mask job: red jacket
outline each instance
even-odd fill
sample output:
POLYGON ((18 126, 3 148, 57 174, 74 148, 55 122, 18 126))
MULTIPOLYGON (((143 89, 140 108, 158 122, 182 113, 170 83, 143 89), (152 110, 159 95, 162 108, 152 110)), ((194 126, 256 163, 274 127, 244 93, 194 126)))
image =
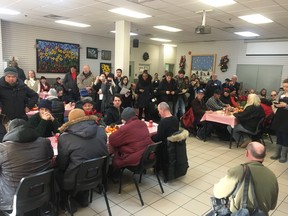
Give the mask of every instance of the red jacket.
POLYGON ((128 120, 124 126, 122 126, 115 132, 109 136, 109 144, 114 147, 114 154, 113 163, 112 163, 115 168, 119 168, 127 166, 135 166, 139 164, 141 157, 145 150, 148 145, 153 143, 150 137, 149 131, 147 127, 146 123, 140 120, 136 116, 128 120))

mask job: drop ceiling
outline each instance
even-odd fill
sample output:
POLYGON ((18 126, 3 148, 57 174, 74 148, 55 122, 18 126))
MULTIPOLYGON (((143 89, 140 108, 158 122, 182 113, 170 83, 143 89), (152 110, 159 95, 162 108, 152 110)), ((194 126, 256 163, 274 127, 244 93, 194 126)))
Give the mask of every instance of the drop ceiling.
POLYGON ((56 29, 78 32, 112 38, 116 37, 110 31, 115 29, 115 22, 121 20, 126 20, 131 22, 131 31, 139 34, 137 37, 140 41, 145 43, 162 44, 159 42, 154 42, 148 38, 153 37, 171 39, 173 44, 189 42, 231 40, 238 40, 243 38, 232 33, 239 31, 250 31, 261 35, 256 39, 288 39, 288 0, 235 0, 237 3, 233 5, 216 8, 201 3, 200 0, 1 0, 0 6, 18 11, 22 14, 16 16, 0 15, 0 19, 7 21, 56 29), (115 14, 107 11, 117 7, 122 7, 151 15, 151 18, 143 19, 136 19, 115 14), (257 25, 246 22, 237 17, 256 13, 262 14, 275 22, 272 23, 257 25), (212 26, 212 33, 206 35, 194 34, 195 26, 201 25, 203 15, 195 12, 212 9, 212 11, 206 13, 206 25, 212 26), (92 26, 88 28, 80 28, 58 24, 53 21, 61 19, 89 24, 92 26), (152 27, 156 25, 166 25, 184 30, 176 33, 166 32, 152 27))

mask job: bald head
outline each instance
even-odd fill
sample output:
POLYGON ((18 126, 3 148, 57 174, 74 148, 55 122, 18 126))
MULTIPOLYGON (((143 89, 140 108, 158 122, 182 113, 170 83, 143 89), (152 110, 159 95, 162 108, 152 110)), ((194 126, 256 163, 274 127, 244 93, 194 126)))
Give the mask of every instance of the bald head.
POLYGON ((264 145, 258 142, 252 142, 248 144, 246 150, 247 148, 248 154, 248 156, 246 156, 250 159, 248 160, 254 161, 258 161, 263 162, 266 155, 266 149, 264 145))

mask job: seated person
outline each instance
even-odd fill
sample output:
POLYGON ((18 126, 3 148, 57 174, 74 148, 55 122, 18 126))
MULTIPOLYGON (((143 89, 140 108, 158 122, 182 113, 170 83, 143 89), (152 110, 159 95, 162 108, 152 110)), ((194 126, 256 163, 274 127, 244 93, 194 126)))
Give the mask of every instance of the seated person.
POLYGON ((60 125, 62 125, 64 122, 64 115, 65 109, 64 104, 58 97, 58 95, 56 89, 52 88, 51 87, 48 93, 49 96, 46 99, 52 102, 52 109, 51 114, 56 118, 60 125))
POLYGON ((239 99, 237 94, 237 90, 235 88, 231 87, 230 90, 230 96, 231 104, 229 104, 233 107, 237 107, 239 106, 237 102, 238 102, 239 99))
POLYGON ((232 104, 230 96, 230 89, 228 88, 224 88, 222 93, 220 97, 220 100, 225 104, 230 104, 228 105, 232 106, 232 104))
POLYGON ((197 92, 196 98, 193 100, 192 100, 191 104, 194 115, 194 125, 198 125, 199 124, 201 119, 207 110, 208 110, 205 103, 204 98, 204 91, 201 89, 200 88, 197 92))
POLYGON ((119 128, 116 132, 112 133, 109 137, 109 143, 114 149, 114 156, 112 164, 113 168, 120 168, 128 166, 135 166, 139 164, 141 157, 145 150, 148 145, 153 143, 150 137, 148 129, 146 123, 138 119, 135 112, 133 108, 128 107, 123 110, 121 117, 124 125, 119 128))
POLYGON ((163 141, 161 142, 166 143, 166 141, 167 137, 171 136, 171 135, 179 130, 179 123, 178 118, 172 115, 170 109, 169 105, 165 102, 161 102, 160 104, 159 102, 158 109, 159 114, 161 117, 161 119, 158 125, 157 132, 158 133, 151 137, 153 141, 156 142, 163 141))
POLYGON ((0 114, 0 123, 1 121, 0 126, 0 142, 2 142, 4 136, 7 132, 7 128, 9 121, 8 117, 6 115, 2 114, 0 114))
POLYGON ((122 101, 121 100, 121 95, 117 94, 116 93, 113 97, 113 102, 112 100, 113 105, 108 108, 105 112, 104 119, 104 123, 105 121, 106 125, 115 124, 121 124, 121 114, 123 110, 123 108, 121 106, 122 101))
POLYGON ((261 98, 260 100, 261 102, 260 104, 263 110, 264 110, 265 116, 266 117, 270 116, 273 112, 272 106, 272 102, 265 98, 261 98))
POLYGON ((2 142, 0 146, 0 153, 1 157, 0 164, 0 183, 1 187, 0 192, 0 209, 3 210, 9 211, 13 209, 13 197, 16 191, 18 185, 22 177, 24 177, 40 172, 44 171, 49 169, 51 164, 51 160, 53 156, 53 150, 50 143, 50 140, 45 138, 41 138, 36 130, 29 125, 25 120, 19 119, 14 119, 8 124, 7 133, 4 137, 2 142))
POLYGON ((206 105, 208 109, 213 111, 222 110, 226 107, 230 105, 223 103, 220 99, 221 94, 221 90, 217 89, 214 92, 213 96, 212 96, 207 100, 206 105))
MULTIPOLYGON (((58 175, 56 176, 61 189, 61 207, 67 207, 67 191, 73 189, 75 184, 75 178, 79 167, 82 162, 90 159, 108 155, 107 144, 107 137, 103 127, 99 127, 96 123, 96 116, 92 115, 86 116, 84 111, 78 108, 71 110, 68 116, 68 121, 59 128, 59 130, 62 134, 58 137, 58 148, 57 165, 59 169, 58 175)), ((77 193, 76 199, 79 204, 83 206, 88 206, 88 199, 89 191, 77 193)), ((73 212, 77 210, 75 207, 73 210, 73 212)))
MULTIPOLYGON (((256 131, 257 125, 258 124, 260 119, 266 116, 263 109, 260 105, 260 99, 258 95, 254 94, 249 94, 248 97, 247 102, 244 108, 244 110, 245 111, 232 114, 238 119, 239 124, 235 125, 233 132, 233 135, 232 135, 236 142, 238 142, 240 136, 239 132, 243 131, 244 132, 252 132, 256 131)), ((249 143, 252 140, 245 140, 241 145, 241 147, 246 147, 249 143)), ((231 126, 227 126, 227 128, 230 134, 231 134, 231 126)))
POLYGON ((93 115, 97 117, 97 118, 96 122, 97 120, 98 125, 102 125, 102 126, 106 127, 106 125, 103 121, 102 118, 102 114, 97 112, 97 111, 94 107, 93 99, 90 97, 84 97, 83 99, 82 97, 81 103, 82 107, 81 107, 84 111, 86 116, 87 115, 93 115))
POLYGON ((45 99, 41 100, 39 104, 38 103, 39 112, 33 115, 28 121, 31 126, 36 129, 36 130, 42 138, 43 137, 50 137, 54 135, 52 134, 58 133, 58 129, 60 126, 60 125, 57 119, 53 117, 52 113, 51 115, 52 107, 52 102, 49 100, 43 100, 45 99))

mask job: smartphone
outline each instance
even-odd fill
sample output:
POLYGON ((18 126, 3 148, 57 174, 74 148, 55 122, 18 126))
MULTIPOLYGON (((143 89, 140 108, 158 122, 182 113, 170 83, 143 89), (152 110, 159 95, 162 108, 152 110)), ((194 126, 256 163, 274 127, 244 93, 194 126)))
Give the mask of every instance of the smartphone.
POLYGON ((273 104, 280 104, 280 102, 274 101, 273 104))

